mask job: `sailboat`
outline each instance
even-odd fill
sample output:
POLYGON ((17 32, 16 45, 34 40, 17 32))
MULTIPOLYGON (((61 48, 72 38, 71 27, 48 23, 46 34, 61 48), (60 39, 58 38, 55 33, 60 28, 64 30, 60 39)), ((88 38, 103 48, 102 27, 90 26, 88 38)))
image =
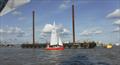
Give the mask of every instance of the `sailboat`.
POLYGON ((54 21, 52 32, 51 30, 51 39, 49 44, 47 44, 46 50, 64 50, 64 47, 59 35, 58 34, 56 30, 55 23, 54 21))

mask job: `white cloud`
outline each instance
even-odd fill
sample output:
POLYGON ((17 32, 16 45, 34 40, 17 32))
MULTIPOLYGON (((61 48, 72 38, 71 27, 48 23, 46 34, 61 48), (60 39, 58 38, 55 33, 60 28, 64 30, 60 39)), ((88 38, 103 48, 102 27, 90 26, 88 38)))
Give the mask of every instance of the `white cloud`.
POLYGON ((98 34, 102 34, 104 32, 102 30, 98 29, 87 29, 89 30, 84 30, 84 31, 80 33, 80 35, 87 36, 98 34))
POLYGON ((70 33, 70 31, 68 29, 64 28, 62 32, 63 34, 66 33, 70 33))
POLYGON ((22 14, 22 13, 18 11, 13 11, 15 12, 12 12, 13 15, 18 16, 22 14))
POLYGON ((46 33, 42 32, 39 34, 43 37, 46 36, 46 33))
POLYGON ((63 3, 62 2, 59 6, 59 9, 64 10, 70 7, 69 4, 70 4, 70 0, 64 0, 63 3))
POLYGON ((8 28, 9 29, 5 31, 8 33, 19 33, 24 32, 20 29, 22 28, 16 27, 12 27, 8 28))
POLYGON ((27 18, 25 17, 19 17, 18 20, 25 20, 27 18))
POLYGON ((120 9, 116 9, 116 10, 112 12, 107 15, 107 18, 120 18, 120 9))
POLYGON ((118 27, 114 29, 113 32, 120 32, 120 28, 118 27))
POLYGON ((44 35, 46 34, 44 33, 50 33, 54 27, 55 28, 56 28, 58 32, 63 34, 66 33, 64 34, 69 33, 71 32, 67 29, 62 26, 64 25, 56 25, 55 27, 51 24, 46 24, 43 29, 41 34, 44 35))
POLYGON ((49 24, 46 24, 43 29, 42 32, 52 32, 50 31, 54 28, 53 25, 49 24))
POLYGON ((2 29, 0 29, 0 33, 3 33, 5 31, 2 29))
POLYGON ((82 31, 80 35, 87 36, 92 34, 92 32, 87 30, 84 30, 83 33, 82 31))
POLYGON ((0 33, 3 35, 14 35, 18 36, 19 35, 20 36, 24 34, 24 32, 21 28, 17 27, 8 27, 4 28, 0 28, 0 33))
POLYGON ((96 34, 100 34, 104 32, 101 30, 97 30, 93 32, 96 34))
POLYGON ((66 8, 67 6, 65 4, 61 4, 60 7, 62 9, 66 8))
POLYGON ((19 17, 18 18, 18 20, 25 20, 27 18, 24 16, 22 16, 22 12, 18 11, 14 11, 13 13, 12 11, 12 15, 19 17))
POLYGON ((118 21, 117 19, 114 23, 114 24, 119 25, 120 25, 120 18, 118 21))

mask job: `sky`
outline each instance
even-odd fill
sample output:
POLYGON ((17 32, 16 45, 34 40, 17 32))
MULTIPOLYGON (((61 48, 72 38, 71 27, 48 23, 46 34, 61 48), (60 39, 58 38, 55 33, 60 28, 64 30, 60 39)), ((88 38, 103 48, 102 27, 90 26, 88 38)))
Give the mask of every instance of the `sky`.
MULTIPOLYGON (((35 34, 36 42, 42 43, 48 41, 50 41, 50 33, 53 27, 53 22, 57 23, 56 24, 57 30, 59 31, 61 38, 63 42, 71 41, 72 43, 72 6, 72 1, 70 0, 31 0, 30 2, 22 6, 18 7, 14 10, 6 14, 7 15, 0 16, 0 40, 18 44, 18 43, 31 42, 32 40, 32 12, 34 9, 35 13, 35 34)), ((120 20, 120 0, 74 0, 75 8, 75 25, 76 41, 80 41, 81 42, 85 40, 97 41, 105 43, 120 43, 120 20)), ((18 1, 19 3, 19 0, 18 1)))

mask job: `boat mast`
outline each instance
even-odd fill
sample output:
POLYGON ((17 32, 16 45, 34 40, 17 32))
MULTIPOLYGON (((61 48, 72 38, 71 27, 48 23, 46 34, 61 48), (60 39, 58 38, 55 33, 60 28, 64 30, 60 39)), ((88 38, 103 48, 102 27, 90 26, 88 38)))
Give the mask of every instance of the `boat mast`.
POLYGON ((75 24, 74 21, 75 23, 74 14, 74 0, 72 0, 72 25, 73 37, 73 44, 75 44, 75 24))

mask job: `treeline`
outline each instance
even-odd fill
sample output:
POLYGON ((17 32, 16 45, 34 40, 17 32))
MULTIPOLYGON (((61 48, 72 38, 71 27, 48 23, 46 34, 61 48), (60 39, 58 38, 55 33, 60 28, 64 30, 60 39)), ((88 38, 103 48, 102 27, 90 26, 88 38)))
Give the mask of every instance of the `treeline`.
POLYGON ((0 44, 0 47, 14 47, 14 45, 12 44, 0 44))
MULTIPOLYGON (((64 43, 64 47, 67 48, 92 48, 96 47, 96 42, 92 41, 94 42, 88 42, 78 43, 72 44, 74 43, 64 43)), ((37 44, 21 44, 21 47, 24 48, 45 48, 46 47, 46 43, 42 44, 35 43, 37 44)))

